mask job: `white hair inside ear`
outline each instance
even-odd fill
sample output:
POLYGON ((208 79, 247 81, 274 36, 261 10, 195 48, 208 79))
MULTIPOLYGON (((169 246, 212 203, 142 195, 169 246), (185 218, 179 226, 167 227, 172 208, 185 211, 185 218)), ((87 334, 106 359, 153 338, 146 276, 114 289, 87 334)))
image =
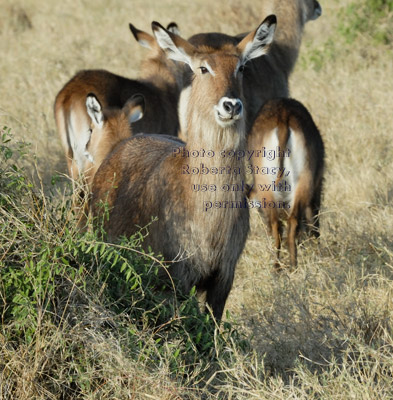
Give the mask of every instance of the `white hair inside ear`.
POLYGON ((97 98, 94 94, 89 94, 86 99, 86 106, 87 112, 91 119, 94 125, 98 127, 98 128, 102 128, 103 126, 104 118, 101 105, 97 98))
POLYGON ((253 40, 247 43, 243 52, 242 57, 242 63, 243 65, 250 60, 261 56, 267 53, 271 44, 273 40, 276 27, 276 16, 272 15, 266 18, 260 25, 255 32, 253 40))
POLYGON ((179 61, 187 64, 191 66, 191 58, 181 46, 178 47, 174 42, 169 33, 165 29, 158 25, 154 25, 153 31, 158 44, 166 53, 167 57, 175 61, 179 61))
POLYGON ((177 24, 175 22, 171 22, 169 25, 168 23, 167 30, 175 34, 180 36, 180 31, 177 24))

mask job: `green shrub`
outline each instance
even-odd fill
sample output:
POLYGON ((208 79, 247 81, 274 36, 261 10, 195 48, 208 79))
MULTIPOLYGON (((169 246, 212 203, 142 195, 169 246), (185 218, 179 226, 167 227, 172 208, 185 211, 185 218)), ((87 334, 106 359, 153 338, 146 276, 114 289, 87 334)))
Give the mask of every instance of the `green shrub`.
MULTIPOLYGON (((45 331, 50 327, 58 327, 64 334, 64 352, 68 354, 65 368, 70 378, 69 382, 77 393, 89 392, 102 384, 102 378, 92 379, 87 372, 92 369, 96 362, 95 358, 85 354, 84 334, 67 341, 67 333, 81 326, 95 327, 97 333, 110 337, 114 331, 123 339, 124 352, 137 362, 143 362, 148 368, 157 369, 164 359, 173 376, 187 376, 197 367, 203 370, 211 370, 218 349, 224 348, 229 340, 237 345, 240 351, 248 349, 248 341, 227 322, 222 325, 220 336, 215 322, 210 315, 200 312, 195 290, 187 296, 181 297, 173 287, 164 287, 158 276, 158 268, 165 268, 160 258, 142 249, 143 236, 142 232, 114 244, 104 243, 95 232, 80 233, 76 228, 69 195, 62 195, 55 185, 47 194, 27 177, 26 171, 18 166, 17 160, 26 154, 25 145, 13 144, 9 129, 3 129, 2 136, 0 168, 1 173, 0 212, 0 297, 1 333, 6 341, 16 348, 20 346, 36 346, 45 331)), ((51 365, 51 372, 44 372, 52 376, 57 367, 51 365)), ((5 367, 0 361, 0 371, 5 367)))

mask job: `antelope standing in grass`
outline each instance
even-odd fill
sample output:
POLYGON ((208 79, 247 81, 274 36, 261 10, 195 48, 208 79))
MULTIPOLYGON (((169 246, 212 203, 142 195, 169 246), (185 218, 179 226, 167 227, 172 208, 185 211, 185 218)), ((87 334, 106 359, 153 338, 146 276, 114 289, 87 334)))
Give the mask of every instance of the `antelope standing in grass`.
POLYGON ((274 238, 277 251, 276 267, 280 268, 279 260, 282 232, 282 219, 287 220, 287 240, 289 249, 291 266, 296 268, 297 260, 296 240, 298 232, 306 221, 307 227, 317 238, 319 234, 319 215, 324 167, 324 146, 320 133, 307 109, 298 101, 286 98, 269 100, 259 112, 248 138, 248 149, 267 149, 277 151, 268 159, 264 157, 258 157, 255 151, 250 160, 254 178, 254 185, 249 197, 263 206, 258 210, 266 216, 269 229, 274 238), (264 167, 275 168, 279 172, 273 182, 271 175, 263 174, 256 167, 264 167))
MULTIPOLYGON (((251 129, 251 125, 262 105, 269 99, 289 96, 289 87, 288 80, 296 62, 299 53, 304 27, 307 21, 317 19, 322 13, 322 9, 318 1, 314 0, 268 0, 261 3, 261 15, 275 14, 277 18, 277 32, 268 55, 252 60, 244 70, 244 93, 247 110, 247 132, 251 129)), ((247 34, 241 34, 237 36, 232 36, 220 33, 200 33, 191 37, 189 41, 197 47, 209 46, 218 50, 228 45, 237 45, 247 34)), ((185 134, 186 130, 184 118, 189 89, 185 88, 181 95, 182 99, 179 103, 179 115, 181 130, 181 138, 186 140, 185 134)))
POLYGON ((109 203, 109 216, 104 225, 110 241, 124 235, 128 236, 150 223, 152 217, 158 217, 157 221, 151 223, 144 244, 163 256, 166 261, 177 260, 169 264, 168 271, 177 283, 180 291, 187 295, 194 285, 198 291, 206 291, 206 301, 216 319, 221 319, 227 297, 231 289, 236 264, 244 246, 249 228, 249 214, 244 193, 241 188, 245 178, 243 164, 235 157, 222 157, 222 151, 244 150, 246 137, 244 100, 242 91, 243 67, 249 61, 266 53, 273 39, 276 22, 275 16, 270 16, 236 46, 229 46, 220 51, 210 48, 199 50, 185 40, 166 30, 156 22, 152 26, 157 42, 171 59, 187 64, 193 72, 187 116, 188 140, 187 144, 158 135, 137 135, 119 144, 102 164, 95 175, 92 190, 92 215, 99 216, 103 213, 99 203, 109 203), (209 150, 211 158, 187 157, 197 149, 209 150), (207 169, 218 166, 225 170, 224 174, 206 173, 207 169), (197 187, 210 189, 197 191, 197 187), (228 185, 229 190, 224 190, 224 185, 228 185))
MULTIPOLYGON (((86 96, 90 93, 94 93, 99 100, 101 107, 122 108, 133 95, 140 94, 145 98, 145 115, 143 119, 132 124, 133 132, 158 133, 164 132, 176 136, 178 129, 177 106, 181 86, 177 75, 178 70, 174 62, 168 60, 164 53, 157 44, 153 36, 137 29, 130 23, 130 28, 137 41, 144 46, 151 49, 150 57, 143 63, 143 79, 138 80, 128 79, 114 74, 105 70, 83 70, 79 72, 61 89, 56 98, 54 108, 57 127, 67 159, 69 174, 73 179, 77 179, 91 164, 85 154, 86 145, 92 139, 91 121, 86 108, 86 96)), ((170 26, 173 31, 178 28, 173 22, 170 26)), ((94 154, 90 151, 90 155, 94 158, 94 154)))

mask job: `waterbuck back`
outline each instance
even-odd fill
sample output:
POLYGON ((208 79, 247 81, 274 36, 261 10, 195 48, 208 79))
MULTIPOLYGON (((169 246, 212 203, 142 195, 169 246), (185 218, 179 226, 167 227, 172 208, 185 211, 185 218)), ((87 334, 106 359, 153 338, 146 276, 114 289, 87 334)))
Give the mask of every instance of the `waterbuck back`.
POLYGON ((105 70, 84 70, 79 72, 61 89, 56 98, 54 108, 57 127, 67 159, 68 169, 71 177, 75 179, 84 172, 88 163, 84 153, 86 146, 90 139, 90 120, 85 106, 86 96, 90 93, 95 93, 103 108, 122 108, 133 95, 140 94, 145 98, 145 109, 144 118, 132 124, 132 132, 159 133, 164 132, 168 134, 176 135, 178 131, 177 104, 180 91, 179 80, 175 75, 176 69, 173 61, 167 59, 162 50, 157 46, 154 37, 130 25, 130 29, 139 43, 151 48, 150 55, 144 64, 144 78, 139 80, 130 79, 117 75, 105 70))
POLYGON ((277 251, 276 267, 279 268, 279 251, 281 246, 282 228, 282 220, 287 220, 287 238, 289 249, 291 266, 295 267, 297 262, 296 241, 298 231, 305 227, 316 236, 319 237, 319 217, 324 167, 324 146, 320 133, 307 109, 299 102, 293 99, 283 98, 268 101, 259 112, 248 138, 248 151, 252 154, 250 170, 254 177, 254 184, 250 197, 255 203, 259 210, 266 218, 269 229, 274 238, 277 251))

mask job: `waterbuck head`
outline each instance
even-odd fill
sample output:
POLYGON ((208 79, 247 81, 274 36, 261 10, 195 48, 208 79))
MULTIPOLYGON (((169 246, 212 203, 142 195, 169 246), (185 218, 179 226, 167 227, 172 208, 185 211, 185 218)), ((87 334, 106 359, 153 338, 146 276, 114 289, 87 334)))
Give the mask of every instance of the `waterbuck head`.
POLYGON ((311 20, 315 20, 321 16, 322 14, 322 8, 320 4, 317 0, 303 0, 303 5, 302 3, 303 9, 303 18, 304 22, 311 20))
POLYGON ((187 106, 182 108, 186 112, 187 128, 188 134, 198 128, 206 133, 206 129, 213 127, 221 129, 235 129, 239 131, 244 131, 244 103, 242 86, 243 80, 243 70, 246 63, 250 60, 266 54, 273 39, 276 23, 276 17, 272 14, 262 22, 257 29, 248 34, 237 46, 229 44, 218 50, 208 46, 196 48, 192 44, 164 28, 157 22, 152 22, 152 28, 158 44, 166 53, 168 58, 185 63, 191 68, 193 75, 191 86, 187 88, 188 94, 182 97, 182 101, 187 102, 187 106))
POLYGON ((87 144, 84 152, 91 169, 95 171, 104 159, 121 140, 131 137, 131 123, 135 122, 142 118, 144 112, 145 102, 144 97, 139 94, 132 96, 125 104, 122 109, 103 109, 100 102, 94 93, 88 93, 86 100, 86 109, 91 121, 90 138, 87 144))

